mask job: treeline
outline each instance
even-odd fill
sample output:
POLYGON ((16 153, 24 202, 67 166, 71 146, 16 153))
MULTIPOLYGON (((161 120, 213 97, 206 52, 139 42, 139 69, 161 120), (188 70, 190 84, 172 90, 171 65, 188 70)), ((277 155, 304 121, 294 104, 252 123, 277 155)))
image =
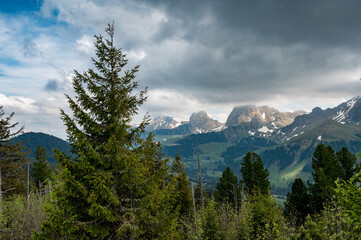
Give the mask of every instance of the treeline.
POLYGON ((270 194, 269 172, 264 167, 261 157, 252 151, 247 153, 240 167, 241 181, 228 167, 223 173, 213 193, 209 196, 203 189, 202 171, 198 168, 199 178, 195 189, 188 179, 181 159, 178 154, 170 164, 170 158, 163 156, 160 143, 155 143, 151 134, 144 138, 145 127, 150 120, 147 115, 138 127, 131 126, 132 119, 146 99, 146 89, 137 92, 138 82, 134 80, 139 66, 126 70, 127 60, 122 51, 114 46, 114 27, 111 23, 105 31, 110 36, 106 40, 100 35, 95 37, 96 59, 92 59, 97 70, 90 69, 83 73, 76 72, 72 82, 76 98, 67 97, 72 114, 61 111, 61 117, 66 127, 71 149, 69 155, 56 149, 54 155, 59 165, 55 175, 46 161, 46 153, 42 147, 37 147, 36 162, 30 167, 26 158, 26 150, 20 142, 13 145, 12 139, 23 130, 13 131, 17 124, 11 123, 13 114, 7 117, 0 106, 0 239, 219 239, 360 239, 361 216, 360 168, 356 163, 356 157, 345 148, 335 153, 331 147, 320 144, 314 153, 312 162, 314 182, 305 183, 297 178, 292 185, 292 191, 287 196, 284 210, 277 205, 270 194))

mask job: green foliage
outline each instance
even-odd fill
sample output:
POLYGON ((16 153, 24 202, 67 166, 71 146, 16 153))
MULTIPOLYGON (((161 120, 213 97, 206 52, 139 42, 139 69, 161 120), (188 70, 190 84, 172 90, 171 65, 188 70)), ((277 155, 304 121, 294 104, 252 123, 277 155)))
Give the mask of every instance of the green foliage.
POLYGON ((201 216, 201 220, 200 229, 202 230, 201 239, 208 240, 219 240, 224 239, 222 235, 222 233, 220 225, 220 221, 216 207, 216 203, 215 203, 214 199, 211 199, 208 205, 204 210, 205 211, 201 211, 201 216))
POLYGON ((33 164, 32 169, 32 173, 34 177, 34 181, 37 188, 41 191, 42 187, 44 184, 46 180, 51 180, 54 178, 54 174, 48 163, 46 155, 46 150, 39 145, 36 150, 36 160, 33 164))
POLYGON ((342 172, 340 178, 344 180, 347 180, 351 178, 355 174, 357 169, 356 166, 356 156, 350 152, 348 150, 345 146, 341 150, 337 151, 336 155, 337 159, 341 166, 341 170, 342 172))
POLYGON ((352 231, 353 227, 349 218, 345 214, 342 208, 337 205, 327 205, 321 212, 321 213, 312 217, 307 215, 304 226, 301 226, 298 233, 297 232, 293 238, 294 239, 300 240, 307 239, 334 240, 339 239, 359 239, 360 234, 353 234, 352 231))
POLYGON ((21 195, 14 195, 11 197, 4 200, 2 206, 3 212, 0 218, 1 219, 0 224, 0 239, 30 239, 33 231, 39 231, 40 229, 41 223, 45 216, 43 209, 43 199, 39 195, 35 194, 30 194, 29 199, 29 214, 27 214, 27 201, 25 197, 21 195))
POLYGON ((84 239, 168 239, 176 237, 176 215, 172 212, 174 187, 173 181, 166 181, 168 174, 167 159, 163 158, 160 144, 154 142, 152 134, 144 140, 141 136, 148 121, 147 116, 138 127, 134 128, 131 124, 132 117, 136 114, 139 106, 143 104, 146 99, 146 89, 135 94, 138 82, 134 81, 138 66, 130 70, 124 70, 127 62, 122 51, 113 45, 114 26, 110 24, 106 30, 111 39, 105 39, 101 36, 95 36, 96 40, 95 44, 97 60, 92 59, 97 71, 90 69, 82 74, 76 71, 73 80, 73 85, 76 95, 75 100, 67 96, 70 107, 73 113, 72 117, 61 110, 62 118, 67 128, 67 132, 73 156, 67 156, 57 150, 56 155, 59 165, 59 180, 46 207, 47 219, 43 224, 41 233, 37 235, 35 239, 57 239, 61 238, 84 239))
POLYGON ((310 189, 312 196, 312 205, 314 210, 319 214, 323 208, 323 205, 329 203, 331 199, 335 194, 334 190, 335 184, 336 179, 341 175, 341 166, 337 161, 335 153, 331 146, 326 146, 322 143, 317 146, 312 161, 312 167, 314 171, 312 173, 314 183, 310 185, 310 189))
POLYGON ((253 195, 244 197, 241 202, 238 210, 226 203, 222 204, 215 204, 214 199, 210 200, 209 204, 206 208, 197 210, 196 219, 192 218, 182 219, 184 228, 181 229, 181 233, 182 239, 224 239, 229 240, 268 239, 290 239, 294 230, 287 225, 280 207, 276 205, 274 199, 269 195, 262 194, 257 190, 253 195))
POLYGON ((178 212, 180 216, 185 216, 190 214, 192 210, 193 205, 192 194, 190 187, 190 183, 187 178, 186 171, 185 173, 184 165, 180 158, 179 153, 175 158, 172 164, 171 171, 172 172, 176 182, 175 195, 174 193, 175 202, 174 206, 176 207, 178 212))
POLYGON ((241 195, 241 187, 238 181, 237 176, 236 177, 228 166, 225 171, 222 174, 222 176, 217 184, 216 189, 214 192, 214 197, 217 202, 226 203, 230 204, 231 205, 236 208, 237 208, 241 195))
POLYGON ((197 208, 201 209, 202 207, 202 197, 203 195, 203 199, 204 207, 207 207, 210 200, 207 192, 202 187, 202 193, 201 195, 200 184, 198 183, 196 188, 194 192, 195 203, 197 208))
POLYGON ((246 193, 251 194, 259 189, 262 194, 268 194, 270 189, 270 183, 268 179, 269 173, 267 169, 265 169, 262 160, 256 153, 252 152, 248 152, 245 157, 242 163, 241 168, 242 178, 243 178, 242 182, 244 189, 246 193))
POLYGON ((352 232, 357 235, 361 235, 361 189, 360 185, 361 175, 361 171, 353 177, 346 181, 344 180, 339 180, 335 183, 337 183, 337 188, 336 188, 338 203, 344 210, 345 215, 349 218, 353 228, 352 232))
POLYGON ((0 165, 1 177, 2 183, 0 191, 4 191, 13 190, 13 191, 7 193, 13 193, 22 191, 25 187, 25 169, 24 167, 27 162, 26 154, 25 149, 22 142, 13 143, 13 138, 22 132, 23 127, 16 131, 11 131, 18 126, 18 122, 10 123, 15 113, 11 113, 8 117, 4 117, 5 113, 0 105, 0 165))
POLYGON ((356 169, 356 160, 355 156, 348 151, 345 147, 340 150, 336 154, 331 146, 326 146, 322 143, 317 146, 312 161, 312 166, 314 171, 312 173, 314 183, 310 184, 310 189, 312 196, 312 206, 315 212, 319 213, 323 208, 323 204, 330 204, 331 198, 335 196, 335 190, 336 186, 335 181, 338 179, 342 179, 346 180, 355 173, 356 169))
POLYGON ((310 200, 311 202, 310 196, 308 192, 308 190, 301 178, 296 178, 298 179, 295 179, 292 185, 292 189, 290 193, 287 194, 287 198, 285 204, 285 214, 288 218, 290 221, 292 225, 299 226, 304 223, 306 216, 311 213, 310 208, 310 200))
POLYGON ((250 239, 288 239, 288 228, 285 222, 282 211, 280 206, 276 205, 275 200, 268 194, 262 194, 259 189, 253 193, 249 198, 251 211, 250 231, 249 233, 250 239))

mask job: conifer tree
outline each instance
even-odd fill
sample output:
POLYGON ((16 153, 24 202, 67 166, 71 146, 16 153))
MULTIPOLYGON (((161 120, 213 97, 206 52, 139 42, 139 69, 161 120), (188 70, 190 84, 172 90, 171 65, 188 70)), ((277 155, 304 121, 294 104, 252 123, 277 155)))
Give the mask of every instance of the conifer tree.
POLYGON ((302 180, 301 178, 296 178, 293 183, 292 185, 291 192, 287 194, 287 196, 285 204, 285 215, 288 217, 292 224, 299 226, 304 223, 306 216, 311 213, 310 208, 310 196, 308 192, 308 190, 305 184, 302 180))
POLYGON ((61 109, 62 118, 67 128, 68 139, 70 143, 72 156, 67 156, 57 150, 56 155, 59 165, 59 180, 48 205, 46 209, 47 217, 43 224, 41 233, 35 237, 39 239, 169 239, 175 236, 176 220, 171 211, 172 207, 171 195, 174 191, 174 186, 166 178, 168 174, 167 159, 163 158, 161 151, 160 144, 155 143, 151 134, 144 141, 141 136, 148 121, 147 115, 138 127, 131 126, 132 119, 146 99, 146 89, 135 93, 139 83, 134 80, 139 66, 126 70, 127 61, 121 49, 115 47, 113 38, 114 34, 114 25, 109 24, 106 32, 110 39, 105 39, 100 35, 95 37, 96 58, 93 62, 97 70, 90 69, 82 74, 76 71, 73 80, 73 85, 76 95, 75 100, 66 95, 73 115, 68 115, 61 109))
POLYGON ((222 174, 222 176, 217 184, 216 189, 214 193, 214 197, 216 201, 224 203, 227 203, 236 208, 238 207, 238 203, 240 199, 241 195, 241 188, 237 178, 233 173, 229 167, 227 167, 225 171, 222 174))
POLYGON ((184 164, 181 160, 181 158, 178 152, 172 164, 171 171, 173 174, 176 181, 175 197, 176 201, 175 205, 178 209, 179 215, 182 216, 188 215, 191 213, 193 204, 192 201, 192 195, 190 187, 190 182, 188 181, 186 173, 184 168, 184 164))
POLYGON ((22 126, 19 130, 14 130, 18 126, 18 122, 14 123, 11 122, 14 115, 13 113, 6 117, 2 106, 0 106, 0 166, 1 176, 0 193, 5 192, 11 189, 14 190, 7 193, 14 193, 19 192, 25 189, 25 165, 27 162, 26 153, 24 143, 20 141, 16 143, 13 142, 13 138, 18 135, 22 133, 24 128, 22 126))
POLYGON ((312 166, 313 170, 312 174, 314 182, 310 184, 310 190, 312 198, 312 204, 313 210, 319 213, 323 208, 325 204, 330 202, 332 198, 335 194, 334 188, 336 187, 335 181, 342 175, 342 168, 340 164, 337 160, 336 155, 334 151, 331 146, 326 146, 322 143, 317 146, 313 156, 312 162, 312 166))
POLYGON ((270 189, 270 182, 268 179, 269 173, 267 169, 265 169, 262 160, 260 156, 253 152, 248 152, 245 157, 242 163, 240 172, 242 173, 242 179, 243 177, 242 183, 244 187, 245 192, 249 194, 253 193, 255 189, 259 189, 262 194, 268 194, 270 189))
POLYGON ((37 187, 40 191, 46 180, 49 179, 49 180, 53 178, 53 172, 48 163, 46 155, 46 150, 42 147, 39 144, 36 150, 36 160, 33 164, 32 171, 34 178, 35 183, 37 187))
POLYGON ((197 207, 198 208, 207 207, 210 200, 208 196, 208 193, 204 190, 203 186, 202 188, 200 184, 198 181, 197 187, 195 189, 194 193, 195 203, 197 207), (202 189, 202 193, 201 195, 201 191, 202 189), (202 202, 202 198, 203 196, 203 200, 202 202), (202 203, 203 201, 203 205, 202 203))
POLYGON ((337 161, 340 163, 341 167, 341 174, 340 178, 344 180, 349 180, 357 171, 356 160, 356 156, 350 152, 348 150, 346 147, 343 147, 342 149, 336 152, 337 161))

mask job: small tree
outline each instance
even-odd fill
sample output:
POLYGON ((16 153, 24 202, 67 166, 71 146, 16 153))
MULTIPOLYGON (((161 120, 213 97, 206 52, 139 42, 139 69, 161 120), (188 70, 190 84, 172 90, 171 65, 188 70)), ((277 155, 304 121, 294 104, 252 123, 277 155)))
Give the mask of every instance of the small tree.
POLYGON ((14 123, 11 123, 14 113, 11 113, 8 117, 4 117, 5 113, 2 106, 0 106, 0 169, 1 175, 0 184, 0 198, 2 193, 11 190, 16 190, 10 192, 12 193, 19 192, 25 188, 25 169, 24 167, 27 162, 26 153, 24 145, 24 142, 18 142, 14 143, 13 138, 23 132, 23 127, 17 130, 13 131, 18 125, 18 122, 14 123))
POLYGON ((308 192, 308 190, 301 178, 296 178, 293 183, 292 186, 291 192, 287 194, 287 198, 285 204, 285 214, 289 219, 293 225, 299 226, 304 223, 306 217, 310 212, 311 214, 310 207, 310 196, 308 192))
POLYGON ((267 169, 265 169, 262 160, 259 155, 253 152, 248 152, 244 158, 244 160, 242 163, 240 172, 242 173, 242 183, 244 187, 245 192, 249 194, 253 193, 255 189, 259 189, 262 194, 268 194, 270 190, 270 182, 268 179, 269 173, 267 169))
POLYGON ((240 199, 241 195, 241 188, 237 178, 233 173, 229 167, 227 167, 225 171, 222 174, 222 176, 217 184, 216 189, 214 193, 214 197, 216 201, 223 203, 227 203, 231 205, 236 208, 238 207, 238 203, 240 199))
POLYGON ((351 177, 348 181, 340 180, 336 181, 337 186, 336 190, 338 203, 344 211, 345 215, 349 218, 351 223, 353 227, 350 231, 356 236, 361 236, 361 189, 360 185, 361 181, 361 172, 360 172, 351 177))
POLYGON ((192 210, 192 193, 190 187, 190 182, 188 181, 186 173, 184 168, 184 164, 181 160, 181 158, 178 153, 175 158, 172 164, 171 171, 176 181, 175 198, 176 204, 175 202, 175 207, 178 208, 179 215, 182 216, 189 215, 192 210))
POLYGON ((336 179, 342 176, 342 169, 341 165, 337 160, 336 155, 334 151, 331 146, 326 146, 322 143, 317 146, 313 156, 312 162, 312 166, 313 170, 312 174, 314 182, 310 184, 310 189, 312 200, 312 206, 314 211, 320 213, 323 208, 325 204, 330 203, 331 199, 335 194, 334 188, 336 187, 335 183, 336 179))
POLYGON ((341 166, 341 174, 340 178, 344 180, 348 180, 352 177, 353 177, 357 170, 356 164, 356 160, 357 160, 356 156, 350 152, 348 150, 345 146, 341 150, 337 151, 336 155, 337 159, 341 166))
POLYGON ((42 147, 39 144, 36 150, 36 160, 33 164, 32 171, 34 177, 34 181, 37 187, 40 191, 41 193, 41 190, 46 180, 49 179, 49 180, 53 178, 53 172, 48 163, 46 155, 46 150, 42 147))

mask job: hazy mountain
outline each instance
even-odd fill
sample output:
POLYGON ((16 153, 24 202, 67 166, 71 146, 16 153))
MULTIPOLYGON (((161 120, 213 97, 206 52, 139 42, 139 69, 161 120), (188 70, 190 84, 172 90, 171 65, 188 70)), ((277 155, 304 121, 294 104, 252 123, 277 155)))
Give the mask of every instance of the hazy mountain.
POLYGON ((68 154, 70 149, 68 142, 66 141, 51 135, 42 133, 29 132, 20 135, 14 138, 13 141, 15 143, 19 141, 26 141, 25 145, 29 151, 29 153, 28 157, 30 161, 34 161, 35 159, 36 147, 37 149, 38 145, 42 146, 46 150, 47 154, 46 155, 49 162, 53 164, 57 162, 53 155, 53 150, 56 148, 68 154))
POLYGON ((156 130, 167 129, 171 129, 175 128, 180 125, 182 124, 178 122, 171 117, 169 116, 160 116, 153 119, 146 128, 145 130, 148 132, 150 132, 156 130))
POLYGON ((153 133, 157 135, 185 135, 203 133, 219 131, 224 129, 224 123, 220 123, 219 121, 212 119, 205 111, 199 111, 201 112, 194 113, 190 116, 189 121, 184 121, 180 123, 176 122, 170 117, 164 118, 156 118, 154 122, 151 123, 151 127, 146 129, 153 129, 153 133))

